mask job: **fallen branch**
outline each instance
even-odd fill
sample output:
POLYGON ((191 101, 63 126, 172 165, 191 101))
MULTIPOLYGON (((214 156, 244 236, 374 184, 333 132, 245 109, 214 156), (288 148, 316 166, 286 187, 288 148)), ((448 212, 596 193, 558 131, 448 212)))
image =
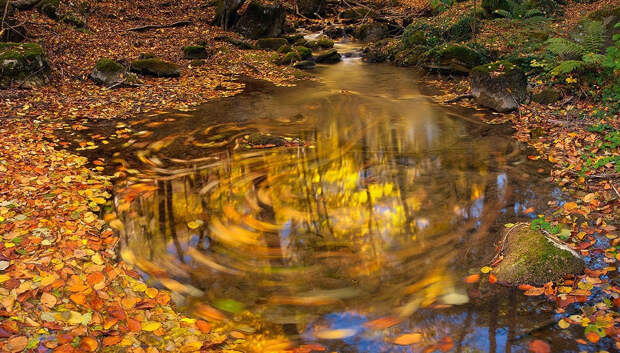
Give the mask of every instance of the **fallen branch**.
POLYGON ((133 31, 137 32, 149 30, 153 29, 168 28, 179 27, 189 25, 193 22, 186 20, 182 21, 180 21, 169 24, 159 25, 148 25, 131 28, 126 30, 127 31, 133 31))

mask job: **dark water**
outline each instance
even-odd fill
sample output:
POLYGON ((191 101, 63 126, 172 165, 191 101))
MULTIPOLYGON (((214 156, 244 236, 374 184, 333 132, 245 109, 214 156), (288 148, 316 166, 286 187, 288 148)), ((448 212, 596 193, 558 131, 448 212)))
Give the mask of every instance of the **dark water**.
POLYGON ((160 278, 187 310, 212 320, 229 320, 227 325, 248 335, 241 343, 246 351, 269 351, 265 345, 288 341, 294 346, 316 342, 336 352, 416 352, 424 349, 463 352, 526 352, 528 342, 536 337, 546 339, 558 351, 579 351, 570 331, 557 329, 553 306, 543 299, 524 297, 520 292, 487 283, 465 284, 463 278, 491 262, 503 224, 529 219, 546 208, 546 203, 561 196, 544 179, 547 167, 528 160, 522 147, 511 139, 509 127, 475 123, 470 109, 446 110, 431 104, 420 92, 415 73, 397 67, 363 64, 354 58, 339 64, 316 69, 320 81, 293 88, 274 87, 263 83, 250 83, 245 94, 206 104, 194 112, 162 114, 116 128, 115 136, 127 143, 111 143, 106 149, 130 176, 116 186, 116 206, 124 227, 122 255, 153 278, 160 278), (393 345, 393 339, 404 333, 421 333, 421 342, 408 346, 393 345), (387 317, 383 322, 368 322, 387 317))

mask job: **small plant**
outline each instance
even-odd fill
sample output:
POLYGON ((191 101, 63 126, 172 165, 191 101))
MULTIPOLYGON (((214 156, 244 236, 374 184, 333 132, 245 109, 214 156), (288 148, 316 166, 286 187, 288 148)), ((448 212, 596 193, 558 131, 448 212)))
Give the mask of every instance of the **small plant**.
POLYGON ((454 3, 454 0, 430 0, 430 5, 433 12, 433 13, 438 14, 446 10, 451 7, 454 3))
POLYGON ((548 232, 552 234, 558 234, 561 232, 561 228, 557 225, 553 225, 547 221, 546 221, 544 217, 540 217, 538 218, 533 220, 530 227, 533 230, 543 230, 548 232))
POLYGON ((575 40, 571 40, 557 37, 549 39, 546 43, 547 49, 561 59, 560 63, 553 68, 550 73, 553 76, 564 75, 579 71, 588 68, 596 68, 601 66, 605 60, 605 56, 601 54, 602 49, 605 39, 605 27, 601 21, 586 21, 583 25, 583 33, 575 40))

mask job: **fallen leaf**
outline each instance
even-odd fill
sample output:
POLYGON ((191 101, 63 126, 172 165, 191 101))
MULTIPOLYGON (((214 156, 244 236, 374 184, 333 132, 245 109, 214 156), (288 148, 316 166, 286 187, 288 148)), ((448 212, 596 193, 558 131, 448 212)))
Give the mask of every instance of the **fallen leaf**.
POLYGON ((422 334, 418 333, 407 333, 409 334, 404 334, 396 338, 393 342, 394 344, 399 345, 409 345, 413 344, 418 343, 422 340, 422 334))
POLYGON ((541 340, 534 340, 530 342, 529 341, 528 347, 531 352, 536 353, 550 353, 551 349, 550 345, 546 342, 541 340))

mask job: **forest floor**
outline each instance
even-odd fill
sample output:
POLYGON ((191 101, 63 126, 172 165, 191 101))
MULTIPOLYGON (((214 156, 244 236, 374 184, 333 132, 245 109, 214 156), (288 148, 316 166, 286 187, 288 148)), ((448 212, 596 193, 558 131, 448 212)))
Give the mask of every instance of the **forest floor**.
MULTIPOLYGON (((210 24, 214 9, 192 0, 175 1, 173 6, 162 6, 166 1, 121 2, 107 1, 86 1, 92 8, 86 31, 77 31, 69 25, 54 21, 34 10, 19 12, 19 19, 28 26, 28 36, 41 44, 46 51, 52 68, 52 84, 36 89, 0 89, 0 152, 0 328, 0 351, 17 352, 28 350, 43 352, 181 352, 233 350, 244 333, 229 330, 226 324, 212 325, 212 319, 219 319, 221 314, 206 306, 201 312, 205 320, 190 318, 176 311, 169 292, 147 286, 136 271, 118 259, 116 248, 118 238, 101 210, 111 205, 111 179, 101 173, 105 160, 90 161, 64 149, 64 144, 55 138, 55 130, 67 127, 79 128, 83 119, 124 119, 146 111, 184 110, 208 100, 238 93, 243 88, 234 79, 241 76, 268 80, 277 84, 290 84, 303 75, 290 67, 274 65, 265 51, 244 51, 213 38, 225 33, 210 24), (133 60, 146 51, 181 65, 181 78, 145 78, 141 87, 109 89, 94 84, 86 78, 98 58, 105 57, 120 60, 133 60), (194 67, 182 57, 181 47, 195 43, 203 39, 217 52, 205 65, 194 67), (126 29, 148 24, 171 23, 184 20, 192 21, 188 26, 135 32, 126 29)), ((585 167, 584 153, 595 153, 599 159, 619 155, 618 148, 601 152, 594 146, 602 135, 590 127, 605 124, 620 128, 617 116, 601 120, 596 114, 606 108, 582 99, 569 99, 547 107, 534 103, 525 105, 516 113, 493 117, 493 121, 510 119, 517 130, 516 138, 535 147, 539 154, 529 158, 549 160, 554 166, 552 179, 574 198, 561 205, 550 205, 550 223, 570 225, 572 231, 567 242, 584 256, 599 256, 607 266, 587 270, 582 276, 538 288, 524 285, 525 295, 544 295, 558 303, 557 312, 561 314, 570 302, 586 302, 594 291, 605 293, 599 302, 589 304, 582 314, 561 319, 562 325, 581 325, 585 329, 581 345, 596 347, 601 339, 613 339, 618 350, 620 340, 618 308, 620 301, 617 270, 620 220, 620 176, 609 163, 590 173, 580 173, 585 167)), ((468 90, 468 81, 458 78, 435 82, 452 93, 437 100, 441 101, 468 90)), ((284 340, 267 343, 262 349, 276 351, 288 343, 284 340)), ((403 1, 419 10, 424 7, 420 1, 403 1)), ((576 3, 574 11, 587 11, 586 5, 576 3)), ((298 352, 310 352, 315 347, 297 347, 298 352)), ((568 24, 559 22, 557 30, 568 24)))

